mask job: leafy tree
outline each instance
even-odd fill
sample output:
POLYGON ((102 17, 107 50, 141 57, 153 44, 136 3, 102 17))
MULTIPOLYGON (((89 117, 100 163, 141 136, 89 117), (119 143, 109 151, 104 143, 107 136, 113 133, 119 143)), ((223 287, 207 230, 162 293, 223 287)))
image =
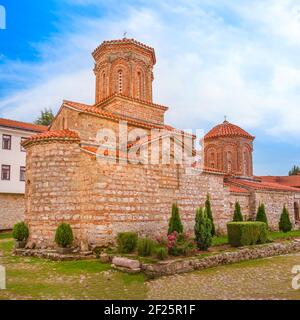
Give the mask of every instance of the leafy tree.
POLYGON ((169 223, 168 235, 172 234, 175 230, 178 234, 183 233, 183 226, 180 218, 179 209, 177 205, 178 204, 173 204, 172 209, 172 214, 169 223))
POLYGON ((51 124, 54 119, 54 115, 51 109, 49 109, 45 108, 45 109, 41 111, 41 115, 40 116, 35 122, 35 124, 40 125, 48 126, 51 125, 51 124))
POLYGON ((196 212, 195 227, 194 226, 195 238, 196 242, 199 249, 200 250, 202 250, 207 251, 210 246, 211 246, 212 242, 212 234, 211 236, 212 225, 211 221, 206 212, 206 210, 201 209, 203 208, 198 208, 196 212))
POLYGON ((285 205, 284 207, 280 218, 279 227, 280 231, 285 232, 285 233, 291 231, 292 229, 292 223, 291 223, 289 214, 288 210, 285 205))
POLYGON ((260 204, 260 205, 257 212, 256 219, 257 222, 262 222, 266 223, 267 227, 268 225, 268 221, 267 216, 265 211, 265 207, 264 204, 260 204))
POLYGON ((289 176, 297 175, 300 174, 300 167, 296 165, 292 166, 294 167, 289 171, 289 176))
POLYGON ((212 228, 212 233, 211 231, 212 236, 215 236, 216 232, 214 222, 211 206, 210 197, 208 193, 207 198, 205 203, 205 207, 207 214, 208 218, 211 220, 212 228))
POLYGON ((238 200, 235 204, 234 216, 233 217, 233 222, 242 222, 243 220, 243 216, 241 212, 241 208, 239 203, 238 200))

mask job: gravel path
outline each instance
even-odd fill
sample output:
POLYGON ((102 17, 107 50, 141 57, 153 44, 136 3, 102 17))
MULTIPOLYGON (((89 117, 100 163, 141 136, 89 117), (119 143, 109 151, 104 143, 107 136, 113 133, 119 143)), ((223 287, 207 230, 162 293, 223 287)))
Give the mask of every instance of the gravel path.
POLYGON ((165 299, 207 300, 216 299, 220 300, 237 299, 239 300, 248 299, 295 299, 300 300, 300 289, 295 291, 292 287, 292 280, 294 276, 291 271, 294 265, 300 265, 300 254, 282 256, 259 260, 243 262, 238 264, 218 267, 192 273, 160 278, 148 282, 148 294, 147 298, 156 300, 165 299))

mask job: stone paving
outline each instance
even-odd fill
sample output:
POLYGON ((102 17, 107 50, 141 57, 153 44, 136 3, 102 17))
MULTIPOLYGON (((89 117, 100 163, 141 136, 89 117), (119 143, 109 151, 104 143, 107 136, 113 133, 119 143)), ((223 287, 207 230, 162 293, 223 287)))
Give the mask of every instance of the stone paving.
POLYGON ((244 262, 232 265, 222 266, 191 273, 160 278, 148 282, 148 292, 147 299, 153 299, 157 300, 164 299, 177 299, 196 300, 201 299, 205 300, 218 299, 224 300, 241 299, 266 299, 270 300, 279 299, 295 299, 300 300, 300 289, 295 291, 292 287, 292 280, 294 276, 291 271, 294 265, 300 265, 300 253, 291 255, 244 262))

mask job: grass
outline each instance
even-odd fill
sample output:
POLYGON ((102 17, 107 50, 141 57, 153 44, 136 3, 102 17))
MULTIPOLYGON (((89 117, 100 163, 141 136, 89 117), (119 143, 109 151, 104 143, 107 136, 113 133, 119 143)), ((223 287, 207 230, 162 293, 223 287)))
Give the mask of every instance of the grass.
POLYGON ((282 232, 270 232, 270 237, 272 240, 283 239, 287 239, 300 237, 300 230, 294 230, 286 233, 282 232))
POLYGON ((12 233, 0 233, 0 240, 7 239, 13 238, 12 237, 12 233))

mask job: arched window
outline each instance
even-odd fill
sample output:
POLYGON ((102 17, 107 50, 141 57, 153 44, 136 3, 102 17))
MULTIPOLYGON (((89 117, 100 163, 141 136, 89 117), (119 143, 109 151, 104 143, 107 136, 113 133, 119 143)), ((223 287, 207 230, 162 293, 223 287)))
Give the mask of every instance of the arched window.
POLYGON ((296 201, 294 204, 294 214, 295 222, 300 222, 300 218, 299 205, 296 201))
POLYGON ((244 176, 247 176, 248 174, 248 159, 246 150, 243 154, 243 172, 244 176))
POLYGON ((106 83, 106 76, 105 72, 103 72, 102 77, 102 98, 105 98, 106 96, 106 88, 107 90, 106 86, 107 88, 106 83))
POLYGON ((62 120, 62 128, 63 130, 67 129, 66 125, 66 121, 64 117, 62 120))
POLYGON ((124 71, 120 70, 118 72, 118 89, 117 89, 119 94, 122 94, 123 92, 123 72, 124 71))
POLYGON ((143 99, 143 89, 142 76, 141 72, 138 72, 137 75, 137 98, 141 99, 142 97, 143 99))
POLYGON ((227 153, 227 172, 230 173, 232 172, 232 160, 231 162, 232 158, 232 154, 229 150, 227 153))

